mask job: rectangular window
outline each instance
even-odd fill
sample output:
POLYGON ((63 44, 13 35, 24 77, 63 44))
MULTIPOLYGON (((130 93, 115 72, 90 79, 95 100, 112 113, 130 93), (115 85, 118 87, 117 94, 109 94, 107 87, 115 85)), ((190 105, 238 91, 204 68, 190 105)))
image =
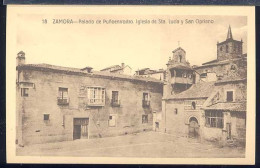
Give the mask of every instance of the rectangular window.
POLYGON ((29 88, 21 88, 21 96, 24 97, 28 97, 30 95, 28 94, 29 88))
POLYGON ((143 107, 150 107, 150 97, 149 93, 143 93, 143 100, 142 101, 143 107))
POLYGON ((207 77, 207 73, 202 73, 201 75, 200 73, 200 78, 206 78, 207 77))
POLYGON ((178 109, 176 108, 175 107, 174 111, 177 116, 178 113, 178 109))
POLYGON ((148 123, 148 115, 142 115, 142 124, 148 123))
POLYGON ((119 98, 119 92, 117 91, 112 91, 112 98, 111 102, 112 106, 119 106, 120 105, 119 98))
POLYGON ((68 92, 68 88, 65 88, 59 87, 59 92, 58 101, 58 105, 67 105, 69 102, 68 92))
POLYGON ((110 115, 109 118, 109 126, 111 127, 115 127, 116 125, 116 116, 114 115, 110 115))
POLYGON ((228 102, 232 102, 233 100, 233 91, 227 91, 226 94, 226 101, 228 102))
POLYGON ((44 114, 44 121, 49 121, 49 114, 44 114))
POLYGON ((206 126, 211 127, 219 128, 223 128, 223 112, 215 111, 206 111, 205 114, 206 122, 206 126))
POLYGON ((91 105, 104 105, 105 103, 105 89, 100 87, 89 87, 88 90, 88 104, 91 105))

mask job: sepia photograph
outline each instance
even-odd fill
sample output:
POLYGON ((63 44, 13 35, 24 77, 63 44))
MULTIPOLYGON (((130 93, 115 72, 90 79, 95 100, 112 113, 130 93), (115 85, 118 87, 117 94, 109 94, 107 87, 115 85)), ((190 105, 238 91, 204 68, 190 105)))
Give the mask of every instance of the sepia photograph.
POLYGON ((8 8, 7 41, 7 74, 10 74, 8 89, 11 109, 7 111, 8 132, 7 145, 11 162, 39 163, 43 161, 57 162, 72 163, 79 157, 82 163, 108 163, 110 158, 112 163, 172 163, 202 164, 210 161, 214 164, 221 164, 220 159, 227 164, 254 164, 255 113, 254 108, 254 92, 254 62, 255 58, 254 41, 254 12, 251 7, 243 8, 205 7, 201 8, 167 7, 73 7, 66 9, 59 7, 24 7, 12 6, 8 8), (87 158, 96 158, 91 161, 87 158))

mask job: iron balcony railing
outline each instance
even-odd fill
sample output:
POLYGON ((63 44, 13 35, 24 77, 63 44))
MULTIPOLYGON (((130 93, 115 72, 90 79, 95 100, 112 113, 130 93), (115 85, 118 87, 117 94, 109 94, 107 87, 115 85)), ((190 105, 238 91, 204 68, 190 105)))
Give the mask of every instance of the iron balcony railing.
POLYGON ((60 105, 68 105, 69 103, 69 98, 63 98, 65 97, 61 98, 63 97, 57 97, 57 104, 60 105))
POLYGON ((111 102, 111 106, 116 107, 120 107, 120 100, 114 101, 113 99, 111 102))
POLYGON ((145 108, 149 108, 150 106, 150 101, 146 100, 142 100, 142 106, 145 108))

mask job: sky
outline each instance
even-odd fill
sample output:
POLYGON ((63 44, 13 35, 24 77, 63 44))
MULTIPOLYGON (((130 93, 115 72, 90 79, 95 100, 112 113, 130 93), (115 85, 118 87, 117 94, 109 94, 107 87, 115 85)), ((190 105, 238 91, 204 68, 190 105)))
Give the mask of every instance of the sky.
POLYGON ((138 15, 125 15, 121 16, 117 15, 48 15, 37 14, 33 15, 23 14, 19 14, 16 30, 17 37, 16 46, 17 53, 22 50, 26 55, 26 63, 44 63, 68 67, 83 68, 90 65, 95 70, 99 70, 109 66, 124 63, 130 66, 134 71, 139 69, 146 68, 156 69, 165 68, 168 60, 172 55, 172 51, 180 46, 186 51, 186 59, 193 65, 200 65, 204 62, 206 62, 217 58, 217 51, 216 44, 225 40, 227 35, 228 26, 231 25, 234 40, 244 40, 243 53, 247 52, 247 18, 240 16, 182 16, 160 15, 152 15, 146 16, 138 15), (96 24, 92 25, 84 24, 52 24, 52 18, 72 18, 73 20, 84 19, 134 19, 164 19, 167 24, 147 24, 141 25, 135 24, 131 25, 115 24, 96 24), (207 24, 168 24, 168 19, 175 20, 183 20, 188 19, 192 20, 201 19, 212 19, 215 23, 207 24), (41 23, 43 18, 48 19, 48 24, 41 23))

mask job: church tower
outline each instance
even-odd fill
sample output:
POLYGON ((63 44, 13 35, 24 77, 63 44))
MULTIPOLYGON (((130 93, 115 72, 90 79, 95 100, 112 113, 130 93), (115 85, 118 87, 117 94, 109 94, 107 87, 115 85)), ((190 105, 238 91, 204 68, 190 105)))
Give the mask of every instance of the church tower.
POLYGON ((241 57, 243 53, 242 48, 242 46, 243 42, 241 38, 241 41, 234 40, 232 34, 231 27, 229 26, 226 40, 220 43, 217 43, 217 57, 218 61, 220 61, 224 60, 237 58, 241 57))
POLYGON ((180 47, 171 52, 173 53, 173 55, 169 60, 167 64, 167 73, 166 77, 167 85, 164 90, 165 90, 165 94, 177 94, 183 91, 188 89, 194 82, 194 76, 192 68, 190 66, 189 62, 186 61, 186 54, 185 50, 180 47))

